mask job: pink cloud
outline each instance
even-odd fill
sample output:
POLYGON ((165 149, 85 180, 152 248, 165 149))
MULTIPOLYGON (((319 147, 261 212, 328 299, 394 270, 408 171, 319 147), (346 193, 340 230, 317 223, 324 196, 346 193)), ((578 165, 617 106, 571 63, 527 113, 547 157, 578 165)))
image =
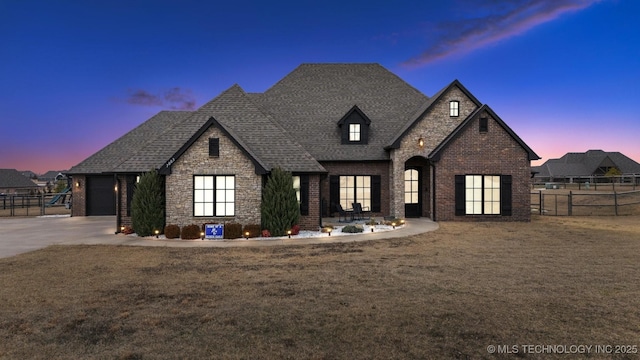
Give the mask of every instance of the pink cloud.
POLYGON ((500 2, 491 2, 478 7, 482 10, 487 11, 489 15, 473 18, 468 18, 436 25, 436 35, 439 39, 419 55, 405 61, 402 65, 410 67, 419 67, 448 57, 470 53, 478 49, 524 33, 537 26, 556 19, 564 14, 584 9, 602 0, 559 0, 555 1, 541 0, 534 0, 516 4, 516 8, 509 8, 508 4, 500 2))

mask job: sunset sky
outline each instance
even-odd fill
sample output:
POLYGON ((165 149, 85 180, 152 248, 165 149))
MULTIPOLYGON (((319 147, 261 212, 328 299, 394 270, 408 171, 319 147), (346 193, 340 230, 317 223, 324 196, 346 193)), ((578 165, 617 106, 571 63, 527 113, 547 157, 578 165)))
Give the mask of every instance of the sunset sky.
POLYGON ((544 160, 591 149, 619 151, 640 163, 640 0, 559 0, 353 1, 345 0, 307 1, 149 1, 0 0, 0 167, 44 173, 48 170, 67 170, 163 109, 195 109, 237 82, 246 92, 262 92, 303 62, 378 62, 430 97, 456 78, 482 102, 488 104, 544 160))

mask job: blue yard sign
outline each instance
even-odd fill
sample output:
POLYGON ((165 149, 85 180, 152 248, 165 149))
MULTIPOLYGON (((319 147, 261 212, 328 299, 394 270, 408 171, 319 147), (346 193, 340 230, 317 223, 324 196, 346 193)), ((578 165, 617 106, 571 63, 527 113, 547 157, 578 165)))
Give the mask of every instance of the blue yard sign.
POLYGON ((224 225, 222 224, 205 224, 205 238, 208 239, 223 239, 224 233, 224 225))

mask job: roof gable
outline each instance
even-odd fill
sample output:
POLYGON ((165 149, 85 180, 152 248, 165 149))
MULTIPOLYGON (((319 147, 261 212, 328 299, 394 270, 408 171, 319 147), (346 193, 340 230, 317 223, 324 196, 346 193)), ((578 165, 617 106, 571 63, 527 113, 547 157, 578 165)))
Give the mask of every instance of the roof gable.
POLYGON ((424 117, 443 96, 453 88, 456 87, 462 91, 465 96, 467 96, 478 108, 482 105, 478 99, 474 96, 456 79, 451 83, 439 91, 432 97, 423 103, 408 120, 392 139, 390 143, 387 144, 386 149, 397 149, 399 146, 404 136, 424 117))
POLYGON ((519 137, 515 133, 487 104, 483 105, 470 115, 434 149, 428 156, 431 159, 435 161, 439 160, 443 150, 447 148, 453 141, 456 138, 477 118, 485 111, 528 153, 529 160, 537 160, 541 158, 519 137))
POLYGON ((359 109, 357 105, 355 105, 337 122, 338 126, 340 126, 344 125, 345 121, 349 119, 354 113, 361 118, 364 122, 364 124, 369 125, 371 124, 371 120, 359 109))
POLYGON ((287 135, 286 131, 261 111, 238 85, 234 85, 217 97, 197 110, 192 118, 207 119, 204 121, 200 121, 201 125, 183 145, 169 158, 161 169, 161 173, 170 173, 171 165, 211 126, 215 126, 221 129, 245 154, 254 164, 258 174, 266 173, 277 167, 293 172, 327 172, 306 150, 287 135))

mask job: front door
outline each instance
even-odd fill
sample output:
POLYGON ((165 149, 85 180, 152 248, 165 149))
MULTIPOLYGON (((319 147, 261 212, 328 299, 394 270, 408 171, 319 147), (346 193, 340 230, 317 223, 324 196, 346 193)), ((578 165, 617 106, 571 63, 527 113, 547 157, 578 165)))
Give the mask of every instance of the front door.
POLYGON ((420 217, 422 213, 422 206, 421 201, 422 197, 421 190, 422 186, 421 171, 421 167, 407 167, 404 173, 404 190, 405 212, 405 217, 420 217))

